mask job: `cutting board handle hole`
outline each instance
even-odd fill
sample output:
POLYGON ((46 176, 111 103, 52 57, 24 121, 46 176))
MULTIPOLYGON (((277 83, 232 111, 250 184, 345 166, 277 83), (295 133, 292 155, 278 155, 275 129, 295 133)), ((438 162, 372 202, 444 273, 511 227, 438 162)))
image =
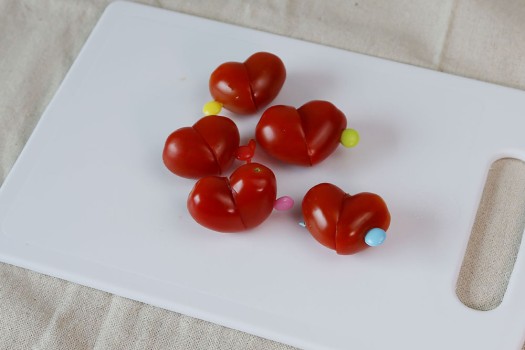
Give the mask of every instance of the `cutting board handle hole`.
POLYGON ((511 277, 525 227, 525 162, 512 158, 502 158, 492 163, 484 187, 480 202, 459 274, 456 286, 456 294, 463 304, 473 309, 484 311, 493 310, 501 304, 511 277))

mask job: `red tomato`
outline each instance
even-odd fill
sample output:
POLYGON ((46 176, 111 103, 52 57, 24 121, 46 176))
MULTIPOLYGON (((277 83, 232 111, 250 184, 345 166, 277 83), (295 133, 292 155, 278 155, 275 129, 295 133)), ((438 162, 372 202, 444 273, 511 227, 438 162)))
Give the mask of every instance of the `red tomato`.
POLYGON ((244 63, 236 62, 227 62, 220 65, 211 75, 209 83, 210 92, 214 99, 222 104, 227 109, 235 113, 242 114, 251 114, 256 112, 260 108, 268 104, 277 96, 283 85, 286 78, 286 71, 283 63, 280 58, 273 54, 265 52, 258 52, 249 57, 244 63))
POLYGON ((353 254, 369 247, 365 242, 365 236, 372 228, 379 228, 386 231, 390 224, 390 215, 386 205, 382 198, 376 194, 366 192, 353 195, 349 195, 336 186, 328 183, 322 183, 310 189, 303 198, 302 211, 306 226, 314 238, 326 247, 333 249, 339 254, 353 254))
POLYGON ((234 161, 236 152, 239 146, 240 138, 239 132, 235 123, 230 118, 219 116, 208 116, 202 118, 191 127, 184 127, 175 131, 167 138, 163 152, 163 161, 167 168, 174 173, 180 176, 188 178, 199 178, 210 175, 219 175, 226 171, 234 161))
POLYGON ((290 106, 279 105, 268 108, 263 114, 256 127, 256 140, 263 149, 272 156, 284 162, 304 166, 312 166, 327 158, 337 147, 340 142, 341 136, 347 125, 347 120, 344 114, 331 103, 327 101, 316 100, 307 103, 297 109, 290 106))
POLYGON ((216 231, 225 232, 238 232, 253 228, 259 225, 271 214, 276 198, 276 179, 274 173, 266 166, 256 163, 249 163, 241 166, 235 170, 229 178, 213 176, 204 177, 197 182, 189 195, 187 202, 187 208, 193 218, 203 226, 216 231))

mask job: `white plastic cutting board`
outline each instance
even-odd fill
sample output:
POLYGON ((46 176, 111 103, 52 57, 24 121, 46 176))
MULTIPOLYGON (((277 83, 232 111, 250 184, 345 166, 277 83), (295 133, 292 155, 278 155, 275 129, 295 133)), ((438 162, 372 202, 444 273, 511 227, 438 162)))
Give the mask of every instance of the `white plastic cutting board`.
MULTIPOLYGON (((0 260, 303 348, 318 349, 519 349, 524 341, 525 318, 525 275, 522 252, 519 256, 503 304, 493 311, 479 313, 464 306, 455 295, 456 280, 490 162, 502 156, 525 157, 525 92, 465 79, 331 48, 135 4, 118 2, 108 7, 44 115, 0 191, 0 260), (318 244, 300 225, 300 204, 291 213, 275 212, 262 226, 248 233, 227 235, 208 231, 190 220, 184 202, 194 182, 171 175, 162 165, 161 154, 166 136, 179 127, 191 125, 200 118, 202 105, 210 99, 207 85, 210 72, 223 61, 242 61, 256 51, 270 51, 281 57, 288 70, 287 80, 274 104, 300 105, 314 99, 330 100, 348 115, 350 127, 360 130, 362 141, 356 149, 339 149, 327 161, 311 169, 286 166, 272 162, 259 151, 257 158, 275 170, 281 195, 290 195, 299 203, 306 190, 320 182, 331 182, 351 193, 370 191, 380 194, 391 208, 392 224, 386 244, 353 256, 340 256, 318 244)), ((233 117, 239 125, 244 142, 252 135, 258 116, 233 117)))

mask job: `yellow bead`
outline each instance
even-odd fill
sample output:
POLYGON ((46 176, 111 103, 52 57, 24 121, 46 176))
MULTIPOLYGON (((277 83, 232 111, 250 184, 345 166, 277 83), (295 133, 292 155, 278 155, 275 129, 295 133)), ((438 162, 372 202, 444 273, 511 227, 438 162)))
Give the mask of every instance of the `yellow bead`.
POLYGON ((209 101, 211 102, 207 102, 203 107, 203 111, 204 115, 208 116, 209 115, 218 115, 220 112, 222 108, 222 104, 220 102, 214 101, 209 101))
POLYGON ((340 140, 342 145, 348 148, 353 147, 357 145, 360 139, 359 134, 356 130, 352 129, 346 129, 342 132, 340 140))

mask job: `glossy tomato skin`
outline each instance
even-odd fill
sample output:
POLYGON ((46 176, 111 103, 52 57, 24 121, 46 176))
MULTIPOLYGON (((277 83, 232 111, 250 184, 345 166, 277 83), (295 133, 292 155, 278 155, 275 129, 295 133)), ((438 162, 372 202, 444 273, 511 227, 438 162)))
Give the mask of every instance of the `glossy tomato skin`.
POLYGON ((209 83, 210 92, 215 101, 222 103, 225 108, 235 113, 243 115, 246 114, 252 114, 256 112, 257 108, 254 102, 250 85, 250 81, 246 67, 243 63, 235 62, 228 62, 220 65, 211 75, 209 83))
POLYGON ((210 149, 220 169, 220 175, 228 171, 235 159, 235 156, 240 144, 240 135, 237 126, 230 118, 219 116, 208 116, 202 118, 193 125, 193 127, 202 138, 210 149))
POLYGON ((163 161, 166 167, 173 173, 179 176, 189 178, 196 178, 211 174, 220 174, 221 170, 215 159, 213 154, 210 149, 193 127, 185 127, 177 130, 168 136, 163 151, 163 161))
POLYGON ((258 52, 249 57, 245 62, 227 62, 222 64, 213 71, 210 77, 209 85, 210 93, 215 100, 223 104, 225 108, 235 113, 243 115, 255 113, 258 109, 268 104, 277 96, 281 89, 286 78, 286 72, 284 64, 276 55, 266 52, 258 52))
POLYGON ((353 195, 349 195, 335 185, 327 183, 321 183, 311 188, 303 198, 302 211, 307 228, 315 239, 325 246, 335 250, 338 254, 347 255, 359 252, 369 247, 365 242, 365 236, 372 228, 380 228, 386 231, 390 224, 390 216, 387 206, 381 197, 376 194, 366 192, 353 195))
POLYGON ((256 127, 255 135, 258 145, 274 158, 286 163, 307 166, 311 165, 308 148, 306 142, 303 127, 302 129, 301 117, 296 108, 290 106, 279 105, 268 108, 263 114, 256 127))
POLYGON ((233 172, 230 178, 213 176, 203 178, 198 181, 188 196, 187 207, 192 217, 201 225, 215 231, 224 232, 238 232, 248 230, 261 224, 271 214, 276 197, 276 181, 274 173, 264 165, 256 163, 249 163, 241 166, 233 172))
POLYGON ((346 194, 339 188, 333 185, 326 183, 322 183, 310 189, 304 197, 302 203, 302 208, 303 216, 305 221, 306 227, 312 235, 318 242, 327 247, 334 250, 336 249, 336 240, 335 233, 342 203, 346 194))
POLYGON ((354 254, 370 247, 365 242, 365 236, 372 228, 379 228, 385 231, 388 229, 391 220, 389 212, 385 203, 381 197, 373 193, 364 192, 352 196, 348 195, 343 202, 343 205, 340 212, 340 217, 337 223, 336 236, 336 253, 344 255, 354 254))
POLYGON ((256 163, 250 163, 240 166, 230 177, 230 184, 235 202, 246 229, 252 228, 257 226, 267 219, 273 210, 277 192, 276 178, 272 170, 262 164, 256 163))
POLYGON ((315 100, 304 104, 297 110, 302 117, 303 128, 305 135, 305 139, 308 146, 311 164, 314 165, 319 163, 333 153, 339 144, 342 132, 347 128, 347 120, 345 114, 329 101, 315 100))
POLYGON ((240 137, 238 129, 235 123, 230 118, 219 116, 208 116, 202 118, 190 127, 184 127, 177 130, 168 136, 163 151, 163 161, 166 167, 173 173, 182 177, 191 178, 199 178, 210 175, 219 175, 225 172, 232 164, 235 158, 235 153, 239 147, 240 137))
POLYGON ((261 117, 256 127, 256 138, 259 145, 273 157, 286 163, 304 166, 312 166, 318 164, 334 152, 340 142, 342 132, 346 129, 347 123, 346 116, 336 107, 328 101, 316 100, 306 103, 298 109, 291 106, 278 105, 268 108, 261 117))
POLYGON ((238 232, 246 229, 233 198, 229 182, 227 177, 209 176, 201 179, 196 183, 189 195, 187 201, 187 208, 194 220, 203 226, 215 231, 224 232, 238 232))
POLYGON ((258 52, 249 57, 244 63, 247 70, 248 75, 253 98, 256 108, 259 109, 267 105, 274 100, 279 93, 286 79, 286 69, 281 59, 277 56, 271 53, 265 52, 258 52))

